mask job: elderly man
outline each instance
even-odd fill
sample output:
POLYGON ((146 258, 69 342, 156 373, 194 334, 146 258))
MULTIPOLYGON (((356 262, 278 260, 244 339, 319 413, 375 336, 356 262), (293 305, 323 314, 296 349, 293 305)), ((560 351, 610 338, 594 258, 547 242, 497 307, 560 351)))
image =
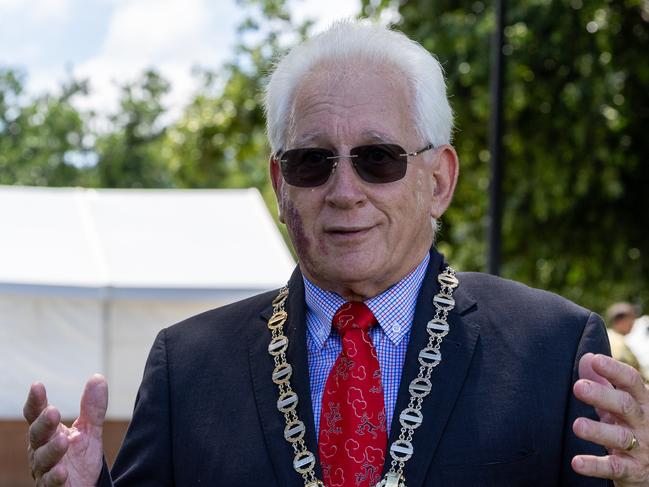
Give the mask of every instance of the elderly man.
POLYGON ((133 419, 111 474, 102 463, 101 432, 107 401, 107 384, 100 375, 90 379, 83 394, 79 420, 70 428, 60 424, 57 409, 48 405, 43 385, 33 384, 24 411, 30 426, 30 456, 37 485, 209 486, 502 486, 607 485, 614 478, 618 486, 645 485, 649 460, 648 396, 636 371, 607 357, 608 346, 601 318, 559 297, 509 281, 477 273, 454 273, 434 247, 436 223, 450 204, 458 174, 458 160, 450 141, 452 118, 439 63, 419 45, 380 26, 343 22, 291 51, 278 65, 268 85, 266 108, 271 148, 270 170, 280 212, 300 260, 286 287, 196 316, 161 332, 153 345, 135 407, 133 419))

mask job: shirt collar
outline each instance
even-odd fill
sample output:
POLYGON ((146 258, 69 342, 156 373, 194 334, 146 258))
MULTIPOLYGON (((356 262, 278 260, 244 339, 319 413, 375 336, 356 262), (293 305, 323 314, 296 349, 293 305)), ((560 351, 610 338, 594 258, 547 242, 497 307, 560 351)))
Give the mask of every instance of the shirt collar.
MULTIPOLYGON (((364 302, 374 314, 380 327, 394 345, 398 345, 409 332, 413 321, 417 297, 431 256, 427 253, 416 269, 382 293, 364 302)), ((331 333, 331 322, 336 311, 345 301, 341 296, 333 292, 323 290, 303 276, 305 288, 305 299, 308 312, 312 313, 315 319, 307 320, 307 327, 310 340, 313 346, 318 350, 322 348, 331 333)))

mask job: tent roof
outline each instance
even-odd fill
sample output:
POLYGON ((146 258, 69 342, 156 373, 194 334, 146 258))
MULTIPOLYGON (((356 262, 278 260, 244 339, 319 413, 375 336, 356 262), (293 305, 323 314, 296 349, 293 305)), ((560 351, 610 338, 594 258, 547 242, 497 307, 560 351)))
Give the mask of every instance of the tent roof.
POLYGON ((15 186, 0 186, 0 285, 4 288, 38 287, 99 288, 146 290, 270 289, 285 284, 295 264, 257 189, 229 190, 145 190, 23 187, 15 186))

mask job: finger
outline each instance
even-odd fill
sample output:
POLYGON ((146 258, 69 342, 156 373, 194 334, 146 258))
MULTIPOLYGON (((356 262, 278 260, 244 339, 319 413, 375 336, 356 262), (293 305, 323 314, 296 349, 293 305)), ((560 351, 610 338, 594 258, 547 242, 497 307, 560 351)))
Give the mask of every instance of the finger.
POLYGON ((624 390, 631 394, 636 400, 646 402, 648 394, 646 390, 641 376, 639 372, 628 364, 625 364, 605 355, 598 354, 593 357, 592 364, 593 370, 613 384, 618 389, 624 390))
POLYGON ((607 379, 603 377, 594 370, 593 366, 593 362, 595 358, 595 354, 589 352, 582 356, 579 362, 579 377, 582 379, 587 379, 599 383, 603 385, 608 385, 612 388, 613 387, 607 379))
POLYGON ((578 473, 585 476, 595 477, 609 479, 620 479, 630 477, 634 467, 634 461, 629 457, 623 457, 615 455, 603 456, 602 457, 587 455, 577 455, 572 460, 572 468, 578 473))
POLYGON ((43 475, 41 479, 41 485, 45 487, 59 487, 64 485, 67 480, 68 476, 68 472, 63 465, 59 464, 54 467, 48 472, 43 475))
POLYGON ((574 394, 578 399, 599 409, 611 413, 632 427, 636 427, 640 425, 642 421, 643 415, 642 409, 636 400, 627 392, 623 390, 615 390, 589 380, 579 379, 573 387, 574 394))
MULTIPOLYGON (((594 354, 589 352, 582 356, 579 362, 579 377, 582 379, 587 379, 601 384, 608 387, 613 388, 609 381, 593 370, 593 360, 596 356, 594 354)), ((596 408, 596 412, 601 421, 608 423, 614 423, 615 421, 611 415, 605 411, 596 408)))
POLYGON ((625 450, 630 446, 633 440, 633 434, 630 429, 622 426, 602 423, 585 418, 578 418, 573 424, 573 431, 579 438, 596 443, 610 449, 625 450))
POLYGON ((59 432, 47 443, 35 450, 34 455, 34 462, 33 469, 36 474, 44 474, 51 470, 55 465, 59 463, 68 449, 69 441, 67 437, 63 432, 59 432))
POLYGON ((32 449, 35 450, 49 441, 50 439, 56 432, 60 423, 60 415, 59 410, 52 406, 49 406, 43 410, 37 419, 33 421, 29 428, 29 442, 32 449))
POLYGON ((31 385, 23 410, 23 415, 29 424, 33 423, 47 405, 47 397, 45 387, 42 383, 36 382, 31 385))
POLYGON ((101 430, 104 422, 108 403, 108 387, 106 379, 101 374, 95 374, 87 381, 82 396, 80 406, 80 414, 75 426, 81 427, 85 426, 101 430))

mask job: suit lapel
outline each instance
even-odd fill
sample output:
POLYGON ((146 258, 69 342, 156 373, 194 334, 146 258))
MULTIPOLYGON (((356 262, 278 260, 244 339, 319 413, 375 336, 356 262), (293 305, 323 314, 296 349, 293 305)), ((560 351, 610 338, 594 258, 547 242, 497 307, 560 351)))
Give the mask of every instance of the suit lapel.
MULTIPOLYGON (((276 404, 279 393, 277 385, 271 379, 274 363, 268 352, 268 347, 271 337, 271 333, 266 324, 272 313, 270 302, 259 318, 260 322, 248 328, 249 357, 254 391, 263 431, 271 460, 273 462, 279 483, 283 487, 302 486, 303 482, 300 476, 293 468, 294 451, 284 437, 285 422, 283 414, 278 411, 276 404)), ((306 345, 306 332, 304 292, 302 276, 297 267, 289 281, 289 296, 285 307, 288 317, 283 329, 289 341, 287 360, 294 370, 290 381, 292 388, 299 395, 298 416, 306 425, 305 442, 308 449, 318 458, 315 440, 315 431, 308 375, 308 365, 306 345)), ((316 475, 320 476, 319 462, 316 462, 316 475)))
MULTIPOLYGON (((456 303, 454 310, 449 315, 450 331, 441 344, 442 361, 433 371, 431 378, 432 392, 424 399, 422 408, 423 422, 419 428, 415 430, 413 438, 414 456, 405 464, 404 473, 408 487, 417 487, 423 485, 425 477, 467 374, 479 333, 479 326, 471 321, 468 316, 475 308, 475 302, 463 288, 461 280, 459 286, 455 291, 454 296, 456 303)), ((431 260, 419 294, 416 309, 393 418, 384 471, 388 471, 392 460, 389 453, 389 446, 398 438, 401 427, 398 416, 408 405, 410 394, 408 388, 411 381, 417 376, 419 369, 418 354, 428 341, 426 324, 434 315, 433 297, 439 290, 437 275, 445 265, 442 256, 432 249, 431 260)))

